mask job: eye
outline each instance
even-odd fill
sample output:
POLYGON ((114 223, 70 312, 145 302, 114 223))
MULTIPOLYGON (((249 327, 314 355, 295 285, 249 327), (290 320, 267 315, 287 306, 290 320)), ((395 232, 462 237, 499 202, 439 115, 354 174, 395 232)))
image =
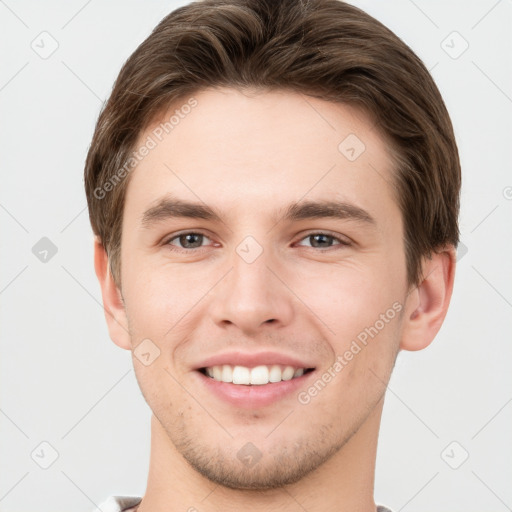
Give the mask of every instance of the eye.
POLYGON ((308 240, 313 243, 308 247, 319 248, 329 248, 333 246, 332 243, 334 241, 340 242, 336 245, 347 246, 351 246, 350 242, 330 234, 321 232, 311 233, 301 240, 308 240))
POLYGON ((166 245, 175 246, 177 245, 173 241, 177 241, 180 245, 177 249, 185 249, 183 250, 192 249, 196 249, 201 247, 204 239, 208 240, 210 239, 203 234, 198 232, 186 232, 172 237, 165 242, 166 245))
MULTIPOLYGON (((171 246, 171 250, 184 251, 190 251, 204 247, 203 242, 206 240, 210 240, 205 234, 198 232, 183 232, 168 239, 163 245, 171 246)), ((311 243, 305 246, 319 249, 328 249, 337 246, 350 246, 351 244, 346 240, 324 232, 315 232, 309 234, 301 239, 300 241, 307 240, 311 243)), ((298 245, 303 245, 299 243, 298 245)))

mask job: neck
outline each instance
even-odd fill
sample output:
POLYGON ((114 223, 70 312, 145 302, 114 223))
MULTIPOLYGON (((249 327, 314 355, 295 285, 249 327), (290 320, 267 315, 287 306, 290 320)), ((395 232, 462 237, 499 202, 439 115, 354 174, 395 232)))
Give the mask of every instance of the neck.
POLYGON ((329 460, 295 484, 273 489, 258 490, 232 489, 215 484, 193 469, 176 449, 154 414, 151 419, 151 451, 149 472, 146 492, 136 512, 172 512, 179 511, 202 512, 251 510, 251 512, 266 512, 270 510, 289 512, 375 512, 376 508, 373 496, 377 443, 384 396, 359 429, 329 460))

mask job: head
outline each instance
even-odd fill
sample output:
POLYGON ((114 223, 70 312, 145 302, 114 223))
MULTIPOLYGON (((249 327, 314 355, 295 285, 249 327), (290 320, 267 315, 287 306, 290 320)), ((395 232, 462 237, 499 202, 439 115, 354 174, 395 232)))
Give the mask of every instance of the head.
POLYGON ((164 18, 124 65, 100 115, 86 160, 85 183, 91 223, 96 237, 95 256, 111 337, 120 347, 135 350, 143 341, 157 357, 147 365, 134 356, 134 366, 143 394, 174 446, 196 469, 212 480, 232 487, 266 488, 296 481, 340 451, 381 401, 399 349, 418 350, 430 344, 442 324, 451 294, 458 233, 460 165, 451 122, 440 93, 422 62, 396 35, 366 13, 341 1, 206 0, 183 6, 164 18), (245 409, 210 400, 197 365, 209 357, 233 349, 247 352, 276 351, 295 355, 315 369, 306 386, 279 405, 245 409), (284 404, 290 409, 310 408, 306 421, 288 423, 268 438, 284 404), (237 453, 249 441, 264 455, 257 466, 241 468, 237 453), (311 386, 327 372, 332 376, 324 390, 311 391, 311 386), (230 437, 224 433, 199 404, 206 404, 230 437), (195 242, 179 235, 195 233, 195 242))

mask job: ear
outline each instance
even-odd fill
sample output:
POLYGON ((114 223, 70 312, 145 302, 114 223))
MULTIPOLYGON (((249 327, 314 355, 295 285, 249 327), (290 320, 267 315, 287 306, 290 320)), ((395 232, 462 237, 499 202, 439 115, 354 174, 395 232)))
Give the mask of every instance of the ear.
POLYGON ((402 337, 400 343, 400 349, 414 351, 426 348, 434 339, 440 329, 446 315, 452 294, 456 263, 456 251, 454 246, 450 245, 437 252, 433 253, 430 259, 425 258, 422 265, 423 273, 423 281, 410 291, 406 299, 405 313, 403 319, 402 337))
POLYGON ((131 343, 128 326, 127 318, 121 292, 115 283, 111 272, 107 254, 99 238, 95 236, 94 247, 94 262, 95 272, 101 288, 104 311, 110 337, 116 345, 127 350, 131 350, 131 343))

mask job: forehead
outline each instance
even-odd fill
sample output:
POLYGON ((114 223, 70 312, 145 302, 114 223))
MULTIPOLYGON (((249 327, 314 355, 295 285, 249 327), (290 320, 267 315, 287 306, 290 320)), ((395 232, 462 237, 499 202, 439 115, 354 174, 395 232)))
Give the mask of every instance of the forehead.
POLYGON ((263 212, 304 198, 330 200, 343 199, 371 211, 378 206, 375 200, 393 200, 392 163, 386 142, 369 118, 362 111, 347 105, 329 102, 298 93, 286 91, 257 92, 220 88, 205 90, 176 102, 150 125, 139 137, 136 147, 152 146, 131 173, 126 196, 126 207, 137 212, 139 221, 143 211, 167 194, 185 199, 204 202, 217 208, 240 212, 245 208, 263 212))

